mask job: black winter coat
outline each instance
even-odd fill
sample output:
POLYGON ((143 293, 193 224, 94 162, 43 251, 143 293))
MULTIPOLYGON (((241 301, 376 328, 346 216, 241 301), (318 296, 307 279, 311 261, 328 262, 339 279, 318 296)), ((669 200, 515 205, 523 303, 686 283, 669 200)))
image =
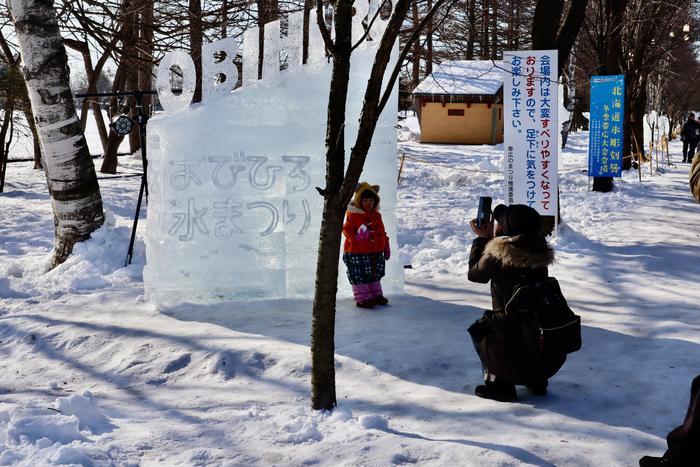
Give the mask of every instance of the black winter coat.
POLYGON ((548 277, 548 266, 554 262, 554 252, 547 244, 544 238, 527 239, 521 235, 511 237, 477 238, 473 241, 470 254, 469 263, 468 279, 473 282, 484 283, 491 281, 492 308, 496 312, 502 312, 511 296, 516 285, 542 280, 548 277))
POLYGON ((697 142, 700 137, 700 125, 697 121, 693 120, 687 120, 684 124, 681 131, 682 139, 687 142, 697 142))

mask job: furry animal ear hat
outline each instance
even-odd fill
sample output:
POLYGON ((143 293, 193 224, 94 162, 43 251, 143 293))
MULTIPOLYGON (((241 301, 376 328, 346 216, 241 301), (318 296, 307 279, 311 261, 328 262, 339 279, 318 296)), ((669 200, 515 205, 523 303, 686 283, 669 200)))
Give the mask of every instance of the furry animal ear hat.
POLYGON ((539 236, 542 223, 539 213, 534 209, 526 205, 516 204, 508 206, 501 204, 494 209, 493 214, 494 218, 499 224, 503 226, 503 233, 508 236, 524 235, 527 236, 539 236))
POLYGON ((378 194, 380 187, 379 185, 371 185, 366 182, 362 182, 357 185, 353 202, 355 206, 362 207, 361 200, 364 197, 370 196, 374 198, 374 210, 378 210, 380 201, 380 198, 378 194))

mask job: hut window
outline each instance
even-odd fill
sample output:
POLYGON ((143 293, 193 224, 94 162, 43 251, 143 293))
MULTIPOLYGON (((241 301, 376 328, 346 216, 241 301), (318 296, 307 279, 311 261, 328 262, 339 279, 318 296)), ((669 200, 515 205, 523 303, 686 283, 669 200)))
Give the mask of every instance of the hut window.
POLYGON ((465 114, 464 109, 448 109, 448 116, 464 116, 465 114))

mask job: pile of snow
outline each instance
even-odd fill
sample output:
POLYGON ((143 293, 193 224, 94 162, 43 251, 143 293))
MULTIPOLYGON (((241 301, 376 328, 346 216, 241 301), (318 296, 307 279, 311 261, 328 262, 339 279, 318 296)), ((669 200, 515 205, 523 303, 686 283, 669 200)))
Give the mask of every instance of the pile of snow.
POLYGON ((88 390, 82 394, 56 398, 52 408, 33 405, 11 411, 0 411, 0 442, 3 447, 0 454, 0 465, 80 465, 84 466, 107 465, 114 460, 111 452, 96 447, 97 438, 93 436, 109 432, 115 428, 100 410, 94 397, 88 390))

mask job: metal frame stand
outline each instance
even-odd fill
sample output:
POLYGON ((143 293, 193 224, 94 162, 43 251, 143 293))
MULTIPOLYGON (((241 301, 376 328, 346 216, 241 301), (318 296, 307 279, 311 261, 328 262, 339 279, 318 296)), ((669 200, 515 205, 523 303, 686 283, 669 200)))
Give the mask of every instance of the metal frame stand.
POLYGON ((76 94, 76 97, 125 97, 130 96, 135 98, 136 120, 139 126, 139 135, 141 150, 143 170, 141 176, 141 182, 136 209, 134 216, 132 230, 126 259, 125 266, 131 264, 136 233, 144 192, 148 200, 147 171, 147 147, 146 128, 149 117, 147 113, 144 109, 143 100, 143 96, 148 95, 156 95, 156 91, 151 90, 147 91, 130 91, 118 92, 98 93, 76 94))

